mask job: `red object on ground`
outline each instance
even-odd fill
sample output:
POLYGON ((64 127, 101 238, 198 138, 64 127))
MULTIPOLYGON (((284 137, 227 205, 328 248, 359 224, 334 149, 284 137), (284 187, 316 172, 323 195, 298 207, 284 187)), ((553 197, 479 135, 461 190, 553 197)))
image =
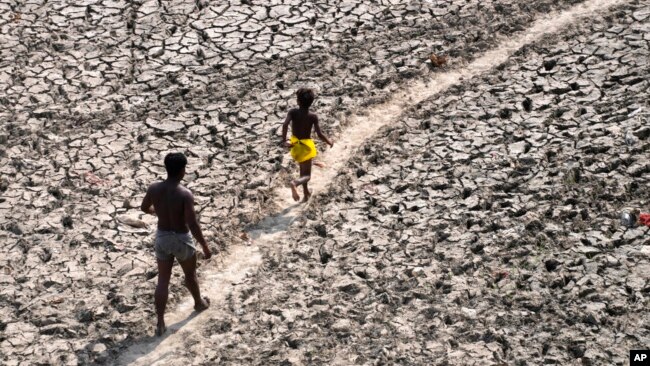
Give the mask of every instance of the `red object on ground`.
POLYGON ((641 213, 639 216, 638 222, 642 225, 649 226, 650 228, 650 213, 641 213))

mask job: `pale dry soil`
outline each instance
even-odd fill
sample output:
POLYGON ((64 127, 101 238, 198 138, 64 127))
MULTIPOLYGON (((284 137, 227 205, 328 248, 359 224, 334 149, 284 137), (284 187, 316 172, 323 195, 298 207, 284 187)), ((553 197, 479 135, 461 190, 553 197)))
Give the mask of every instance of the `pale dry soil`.
MULTIPOLYGON (((249 1, 216 5, 205 2, 105 1, 64 3, 11 1, 0 4, 0 124, 0 237, 3 241, 0 280, 0 360, 4 364, 84 364, 110 361, 126 347, 148 337, 153 319, 152 294, 156 276, 150 238, 155 218, 142 217, 136 208, 146 184, 163 175, 162 158, 167 151, 181 150, 190 156, 189 187, 196 192, 201 218, 215 247, 237 248, 202 267, 203 282, 223 282, 224 309, 208 314, 199 332, 188 332, 173 355, 177 362, 237 364, 369 364, 373 363, 446 364, 625 364, 628 350, 650 344, 647 320, 648 272, 648 230, 622 228, 617 223, 621 209, 648 209, 648 135, 649 14, 648 1, 634 1, 524 48, 503 65, 416 105, 353 155, 330 187, 326 186, 290 229, 287 222, 273 222, 288 231, 275 245, 241 252, 243 230, 285 207, 274 190, 283 184, 290 166, 274 135, 297 86, 312 85, 321 95, 315 108, 332 134, 353 122, 347 118, 408 88, 410 80, 455 70, 552 9, 565 8, 579 1, 539 1, 533 5, 518 1, 337 2, 314 4, 249 1), (433 70, 426 61, 431 52, 451 56, 449 70, 433 70), (224 274, 218 270, 238 262, 238 254, 250 259, 250 266, 224 274)), ((188 295, 175 277, 171 306, 188 295)))

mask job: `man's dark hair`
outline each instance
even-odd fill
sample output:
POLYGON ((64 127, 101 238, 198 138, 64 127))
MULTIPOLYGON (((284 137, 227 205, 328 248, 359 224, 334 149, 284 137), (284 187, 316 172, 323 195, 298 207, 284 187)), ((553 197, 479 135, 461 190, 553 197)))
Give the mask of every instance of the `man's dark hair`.
POLYGON ((299 106, 305 108, 309 108, 312 104, 314 100, 315 96, 313 91, 311 89, 307 88, 300 88, 296 93, 299 106))
POLYGON ((166 170, 169 176, 175 177, 179 176, 187 164, 187 160, 183 153, 170 153, 165 156, 164 162, 166 170))

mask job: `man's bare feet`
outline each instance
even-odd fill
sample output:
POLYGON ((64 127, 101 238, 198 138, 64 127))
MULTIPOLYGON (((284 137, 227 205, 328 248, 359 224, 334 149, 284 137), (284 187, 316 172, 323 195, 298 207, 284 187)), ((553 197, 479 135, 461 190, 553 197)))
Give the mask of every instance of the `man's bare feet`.
POLYGON ((162 324, 158 324, 155 332, 156 336, 160 337, 166 332, 167 328, 164 323, 162 324))
POLYGON ((196 304, 194 308, 196 310, 194 311, 200 312, 205 310, 209 308, 210 304, 210 302, 209 298, 205 297, 204 296, 200 304, 196 304))
POLYGON ((291 186, 292 196, 294 201, 299 201, 300 197, 297 191, 295 184, 292 181, 290 185, 291 186))

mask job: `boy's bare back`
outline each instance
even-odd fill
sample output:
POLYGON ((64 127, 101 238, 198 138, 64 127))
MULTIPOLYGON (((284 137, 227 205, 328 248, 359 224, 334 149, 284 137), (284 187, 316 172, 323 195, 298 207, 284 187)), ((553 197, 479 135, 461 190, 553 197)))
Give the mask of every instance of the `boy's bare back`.
POLYGON ((311 138, 312 127, 316 125, 318 129, 318 119, 317 115, 307 110, 295 108, 289 111, 288 116, 292 123, 292 134, 299 139, 307 139, 311 138))

